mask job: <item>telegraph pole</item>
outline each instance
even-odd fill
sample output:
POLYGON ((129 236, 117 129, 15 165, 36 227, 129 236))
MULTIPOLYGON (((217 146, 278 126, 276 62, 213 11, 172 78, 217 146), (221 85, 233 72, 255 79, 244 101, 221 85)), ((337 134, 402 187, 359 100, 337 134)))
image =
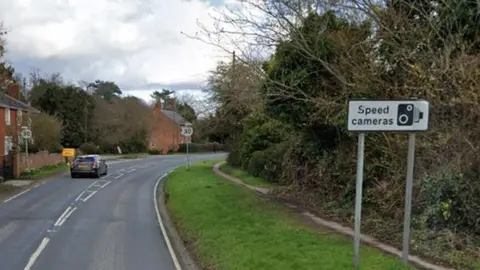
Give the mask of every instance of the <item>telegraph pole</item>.
POLYGON ((233 87, 233 82, 235 77, 235 73, 236 61, 236 53, 237 52, 233 51, 232 56, 232 75, 233 75, 231 79, 232 85, 233 87))
POLYGON ((85 114, 84 121, 84 142, 87 143, 87 136, 88 130, 87 132, 88 126, 88 110, 87 103, 85 103, 85 107, 84 108, 85 111, 84 116, 85 114))
POLYGON ((173 130, 172 135, 173 133, 172 142, 172 152, 175 148, 175 141, 177 125, 176 120, 176 110, 175 93, 174 96, 172 100, 173 119, 173 130))

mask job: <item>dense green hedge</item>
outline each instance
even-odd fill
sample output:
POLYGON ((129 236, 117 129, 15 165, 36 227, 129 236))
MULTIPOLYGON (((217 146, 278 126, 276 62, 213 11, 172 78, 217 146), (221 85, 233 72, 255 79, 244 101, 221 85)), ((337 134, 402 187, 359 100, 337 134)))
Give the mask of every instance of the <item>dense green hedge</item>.
MULTIPOLYGON (((189 153, 206 152, 213 152, 224 151, 225 149, 224 145, 216 142, 212 142, 210 143, 206 143, 202 144, 196 143, 191 143, 188 145, 189 149, 189 153)), ((186 153, 186 144, 181 144, 180 143, 178 152, 181 153, 186 153)))
POLYGON ((147 153, 150 155, 160 155, 162 154, 162 150, 154 149, 150 149, 152 150, 148 150, 147 153))

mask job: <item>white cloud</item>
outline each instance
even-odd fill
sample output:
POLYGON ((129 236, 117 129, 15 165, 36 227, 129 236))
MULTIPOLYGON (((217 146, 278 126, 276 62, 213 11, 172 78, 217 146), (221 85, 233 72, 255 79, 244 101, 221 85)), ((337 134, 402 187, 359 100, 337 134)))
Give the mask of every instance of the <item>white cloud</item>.
POLYGON ((0 0, 0 17, 9 32, 7 39, 7 57, 20 72, 26 73, 34 67, 47 72, 59 72, 68 80, 93 80, 97 79, 112 80, 125 87, 132 87, 149 84, 171 84, 204 79, 223 53, 213 47, 185 37, 181 32, 192 33, 198 31, 197 20, 207 24, 213 23, 209 15, 225 7, 214 7, 206 2, 197 0, 184 1, 180 0, 71 0, 67 1, 49 0, 0 0))

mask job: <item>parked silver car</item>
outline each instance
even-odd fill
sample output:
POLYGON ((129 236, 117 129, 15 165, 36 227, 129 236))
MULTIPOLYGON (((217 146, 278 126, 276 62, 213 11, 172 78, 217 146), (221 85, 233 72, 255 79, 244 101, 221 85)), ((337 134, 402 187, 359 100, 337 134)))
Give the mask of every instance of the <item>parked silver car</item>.
POLYGON ((72 179, 73 178, 84 175, 93 176, 97 178, 108 173, 108 166, 102 158, 98 155, 80 155, 82 156, 77 156, 71 165, 70 171, 72 179))

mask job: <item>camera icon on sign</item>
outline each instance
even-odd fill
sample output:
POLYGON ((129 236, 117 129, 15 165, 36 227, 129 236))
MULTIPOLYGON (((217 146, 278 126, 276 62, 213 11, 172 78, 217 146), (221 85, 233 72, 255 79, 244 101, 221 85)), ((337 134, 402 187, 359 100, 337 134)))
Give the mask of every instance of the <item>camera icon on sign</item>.
POLYGON ((415 123, 418 123, 422 118, 423 120, 423 112, 421 111, 412 104, 399 104, 398 106, 397 119, 397 125, 400 126, 411 126, 415 123))

